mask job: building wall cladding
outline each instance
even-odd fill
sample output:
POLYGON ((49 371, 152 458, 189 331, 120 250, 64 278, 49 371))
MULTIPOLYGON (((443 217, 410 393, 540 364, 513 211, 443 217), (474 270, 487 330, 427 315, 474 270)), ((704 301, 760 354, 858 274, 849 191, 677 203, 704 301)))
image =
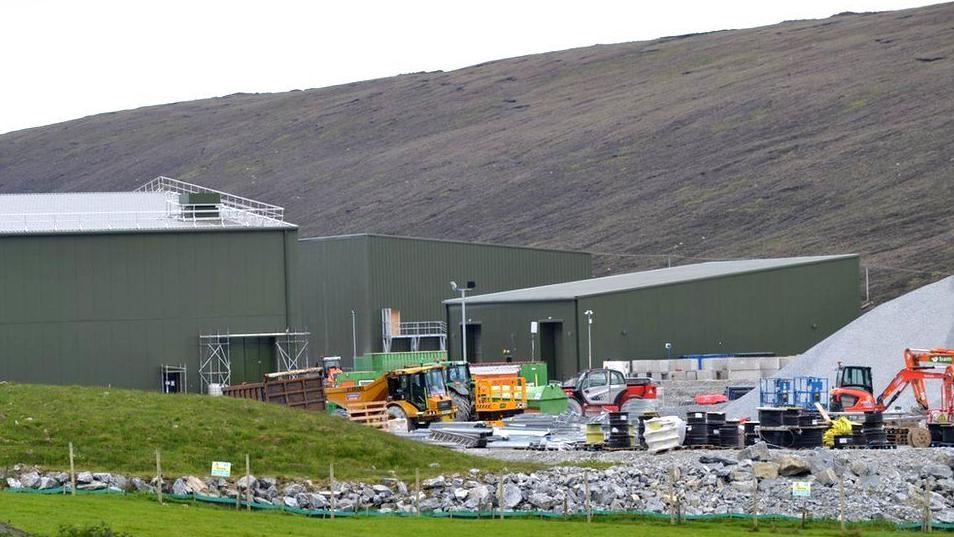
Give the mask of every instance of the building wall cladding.
POLYGON ((590 278, 592 268, 591 255, 584 253, 380 235, 356 235, 300 240, 300 246, 304 316, 307 325, 313 333, 314 355, 342 355, 349 366, 352 353, 351 330, 351 309, 356 310, 357 354, 381 351, 381 309, 387 307, 400 310, 402 321, 429 321, 446 320, 442 300, 458 296, 448 287, 451 280, 463 284, 469 280, 477 282, 477 294, 590 278))
MULTIPOLYGON (((673 343, 673 356, 702 353, 775 352, 779 356, 800 353, 844 326, 858 315, 860 307, 858 257, 851 257, 820 262, 585 297, 564 301, 518 302, 467 305, 468 322, 481 326, 481 361, 499 361, 503 347, 510 349, 513 360, 527 360, 530 355, 530 322, 564 318, 561 348, 557 353, 556 378, 564 379, 587 366, 587 329, 585 311, 591 310, 595 313, 592 327, 593 365, 597 366, 605 360, 632 360, 666 357, 665 342, 673 343)), ((459 305, 447 304, 449 323, 460 323, 459 305)), ((455 337, 451 344, 452 356, 460 358, 460 339, 455 337)), ((541 334, 535 337, 536 358, 541 358, 541 334)))
MULTIPOLYGON (((505 304, 468 304, 466 308, 469 330, 469 337, 473 338, 474 326, 480 326, 480 352, 468 354, 468 361, 475 363, 505 361, 504 349, 508 350, 510 358, 514 361, 544 360, 548 362, 550 379, 566 379, 576 371, 577 349, 577 314, 575 300, 546 302, 517 302, 505 304), (531 336, 530 326, 533 321, 556 323, 554 327, 559 329, 557 347, 549 357, 542 345, 541 335, 531 336)), ((450 330, 448 345, 452 359, 458 360, 462 359, 460 331, 450 330)), ((448 326, 460 326, 460 305, 447 305, 448 326)))
POLYGON ((9 236, 0 237, 0 378, 33 383, 106 385, 157 390, 160 386, 160 365, 187 365, 190 392, 199 391, 199 333, 284 331, 296 307, 288 288, 295 275, 286 259, 294 256, 295 230, 215 231, 9 236))
POLYGON ((821 262, 610 294, 578 298, 578 329, 583 336, 578 341, 578 367, 584 367, 587 355, 585 310, 593 310, 593 361, 650 359, 666 357, 665 342, 673 343, 672 355, 715 353, 774 352, 778 355, 790 355, 802 352, 844 326, 857 317, 860 307, 858 257, 821 262))

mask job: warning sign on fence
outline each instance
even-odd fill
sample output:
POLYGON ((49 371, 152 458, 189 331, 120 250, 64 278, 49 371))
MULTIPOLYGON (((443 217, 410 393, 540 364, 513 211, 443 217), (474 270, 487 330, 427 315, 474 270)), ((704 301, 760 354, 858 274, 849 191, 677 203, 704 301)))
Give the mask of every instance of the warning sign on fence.
POLYGON ((811 497, 811 482, 805 481, 797 481, 792 483, 792 497, 811 497))
POLYGON ((211 469, 211 477, 218 477, 229 478, 231 473, 231 462, 213 461, 211 469))

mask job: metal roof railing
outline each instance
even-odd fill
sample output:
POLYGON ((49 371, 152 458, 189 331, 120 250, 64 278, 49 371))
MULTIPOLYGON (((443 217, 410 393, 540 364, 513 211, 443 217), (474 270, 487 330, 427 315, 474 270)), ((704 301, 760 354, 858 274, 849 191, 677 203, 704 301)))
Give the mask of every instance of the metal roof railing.
POLYGON ((220 195, 220 207, 230 214, 236 211, 243 211, 259 217, 265 218, 284 223, 284 208, 282 207, 235 195, 171 178, 160 176, 137 188, 135 192, 164 192, 180 194, 185 193, 214 193, 220 195))

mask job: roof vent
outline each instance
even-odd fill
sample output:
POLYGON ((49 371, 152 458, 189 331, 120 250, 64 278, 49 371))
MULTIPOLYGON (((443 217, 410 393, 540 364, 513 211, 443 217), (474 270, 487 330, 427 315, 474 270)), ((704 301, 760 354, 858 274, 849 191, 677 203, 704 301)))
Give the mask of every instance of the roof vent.
POLYGON ((184 192, 179 195, 179 204, 181 207, 181 218, 187 220, 199 220, 220 219, 219 206, 221 202, 221 194, 213 192, 184 192))

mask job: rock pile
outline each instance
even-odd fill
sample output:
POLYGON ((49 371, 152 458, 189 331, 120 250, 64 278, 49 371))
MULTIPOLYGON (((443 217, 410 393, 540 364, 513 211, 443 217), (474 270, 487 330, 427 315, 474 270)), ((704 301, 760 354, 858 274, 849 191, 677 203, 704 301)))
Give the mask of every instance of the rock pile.
MULTIPOLYGON (((903 351, 908 348, 954 347, 954 277, 949 277, 923 287, 876 307, 805 352, 778 373, 776 377, 814 376, 827 378, 833 382, 839 361, 849 365, 867 365, 872 367, 873 385, 879 394, 903 365, 903 351)), ((729 417, 756 417, 760 394, 757 389, 725 407, 725 411, 729 417)), ((910 390, 906 390, 894 404, 905 411, 915 405, 910 390)), ((929 395, 936 406, 941 391, 931 387, 929 395)))
MULTIPOLYGON (((502 508, 506 511, 538 511, 577 513, 585 510, 587 489, 591 508, 598 511, 640 511, 666 513, 676 501, 683 513, 691 515, 751 512, 754 493, 757 487, 760 513, 799 515, 804 508, 818 518, 836 518, 839 513, 839 485, 843 478, 849 520, 880 519, 892 521, 919 521, 924 503, 928 502, 937 521, 954 522, 954 457, 949 450, 864 450, 838 452, 822 449, 800 452, 770 450, 762 443, 743 450, 703 453, 686 451, 657 456, 634 452, 631 459, 609 468, 596 470, 569 466, 556 467, 533 473, 489 474, 474 470, 464 475, 441 476, 422 481, 420 496, 399 479, 383 479, 377 483, 336 482, 333 491, 327 485, 305 481, 284 483, 269 477, 243 477, 237 480, 183 476, 164 483, 165 493, 231 498, 250 493, 256 503, 295 509, 326 510, 334 503, 339 511, 413 512, 418 504, 422 512, 490 511, 502 508), (792 481, 812 482, 811 498, 792 498, 792 481)), ((69 476, 61 472, 43 472, 33 467, 14 467, 5 473, 3 481, 10 488, 49 489, 69 486, 69 476)), ((81 472, 77 477, 78 488, 86 490, 110 489, 118 491, 154 492, 155 483, 115 474, 81 472)))

